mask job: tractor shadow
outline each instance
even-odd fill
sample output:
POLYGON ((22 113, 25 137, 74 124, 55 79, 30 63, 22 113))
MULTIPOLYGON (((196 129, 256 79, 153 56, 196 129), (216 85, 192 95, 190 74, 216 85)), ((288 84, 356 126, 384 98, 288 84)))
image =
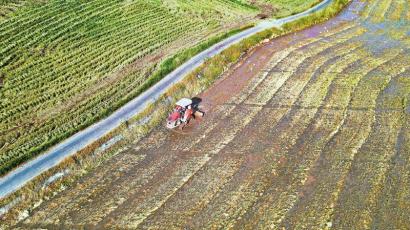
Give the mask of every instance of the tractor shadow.
POLYGON ((195 112, 194 115, 193 116, 194 120, 200 119, 198 120, 200 120, 204 117, 205 113, 203 106, 201 106, 202 100, 202 99, 198 97, 194 97, 190 100, 192 100, 192 107, 193 107, 195 112), (196 112, 199 112, 199 114, 197 113, 196 112))

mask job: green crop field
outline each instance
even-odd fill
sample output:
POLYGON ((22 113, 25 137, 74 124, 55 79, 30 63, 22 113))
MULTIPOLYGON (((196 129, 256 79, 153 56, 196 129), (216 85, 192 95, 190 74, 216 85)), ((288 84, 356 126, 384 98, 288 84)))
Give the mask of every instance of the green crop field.
MULTIPOLYGON (((410 106, 410 0, 353 0, 340 14, 321 24, 275 38, 258 46, 224 74, 222 79, 198 95, 209 109, 206 117, 199 122, 195 121, 182 132, 170 132, 163 126, 157 126, 146 136, 113 149, 114 155, 71 184, 57 182, 54 186, 62 191, 50 199, 38 199, 38 190, 32 192, 34 208, 25 209, 27 218, 15 225, 16 229, 65 229, 82 228, 105 229, 398 229, 410 229, 410 106)), ((198 84, 212 74, 230 55, 226 53, 213 58, 201 68, 202 78, 192 75, 191 84, 198 84)), ((336 12, 332 7, 327 10, 292 23, 293 28, 301 28, 336 12)), ((334 1, 333 8, 346 4, 346 0, 334 1)), ((123 132, 136 134, 139 127, 123 132)))
POLYGON ((0 175, 38 154, 55 144, 109 114, 115 109, 134 97, 141 91, 141 86, 158 68, 160 62, 182 50, 196 45, 220 34, 256 21, 259 13, 263 12, 267 5, 275 9, 269 16, 275 17, 288 15, 307 8, 319 1, 315 0, 304 1, 296 0, 287 2, 283 1, 197 0, 192 1, 180 0, 93 0, 89 1, 75 0, 68 1, 2 0, 0 4, 0 175))

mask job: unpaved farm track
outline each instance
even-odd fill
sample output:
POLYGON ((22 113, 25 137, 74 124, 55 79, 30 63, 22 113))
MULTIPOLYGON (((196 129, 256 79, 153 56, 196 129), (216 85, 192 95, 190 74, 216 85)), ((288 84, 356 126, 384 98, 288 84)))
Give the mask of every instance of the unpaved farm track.
POLYGON ((410 229, 410 106, 410 3, 406 0, 378 0, 363 2, 356 0, 339 16, 324 24, 274 40, 257 48, 211 88, 201 95, 208 112, 206 119, 188 128, 188 135, 180 135, 159 127, 129 150, 117 155, 79 181, 75 185, 38 207, 18 227, 25 228, 140 228, 182 229, 217 228, 255 229, 274 228, 301 229, 333 228, 359 229, 366 228, 389 229, 410 229))

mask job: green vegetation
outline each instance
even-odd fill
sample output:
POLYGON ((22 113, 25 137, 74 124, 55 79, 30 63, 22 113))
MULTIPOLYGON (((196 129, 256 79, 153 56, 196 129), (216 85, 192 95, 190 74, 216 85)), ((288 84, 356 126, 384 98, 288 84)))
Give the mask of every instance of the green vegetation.
MULTIPOLYGON (((53 184, 41 194, 34 183, 19 195, 24 198, 0 224, 5 225, 15 220, 21 210, 29 210, 29 217, 21 223, 22 228, 56 226, 69 227, 143 228, 168 228, 184 226, 195 229, 225 227, 251 229, 281 228, 298 229, 390 229, 409 229, 409 189, 410 183, 409 170, 410 136, 409 101, 410 89, 409 36, 396 36, 397 31, 410 31, 410 22, 396 16, 398 9, 404 8, 399 15, 407 15, 409 5, 391 4, 387 7, 389 0, 371 1, 368 13, 349 22, 345 16, 356 11, 359 1, 355 1, 348 12, 332 22, 278 39, 277 45, 270 55, 262 52, 244 60, 239 67, 245 69, 255 65, 262 57, 270 59, 239 93, 213 107, 212 114, 202 121, 197 135, 175 135, 159 127, 141 141, 141 137, 162 121, 176 99, 197 94, 232 66, 243 54, 263 40, 289 31, 265 31, 230 48, 206 62, 136 118, 130 121, 130 129, 117 130, 131 143, 114 145, 107 155, 93 158, 99 159, 124 151, 94 170, 79 182, 71 185, 69 191, 45 202, 35 210, 27 207, 49 199, 60 186, 69 184, 88 169, 95 167, 95 162, 85 163, 81 157, 90 157, 106 138, 84 150, 76 160, 70 159, 72 174, 53 184), (371 23, 385 19, 397 20, 383 28, 371 23), (134 125, 148 116, 152 119, 141 125, 134 125), (310 32, 316 32, 315 36, 305 36, 310 32)), ((305 20, 302 24, 287 29, 299 29, 320 20, 305 20)), ((257 50, 270 49, 271 43, 257 50)), ((233 79, 238 75, 227 76, 233 79)))
POLYGON ((0 20, 5 19, 8 15, 13 13, 15 11, 20 7, 22 6, 25 1, 17 0, 0 0, 0 20))
MULTIPOLYGON (((149 79, 147 79, 137 92, 136 91, 135 95, 130 95, 129 100, 141 93, 159 81, 169 73, 171 72, 195 55, 228 37, 240 32, 253 26, 254 25, 249 25, 239 29, 235 29, 229 32, 219 36, 212 38, 207 41, 200 44, 194 47, 185 50, 167 59, 160 64, 158 69, 151 75, 149 79)), ((126 99, 124 103, 128 100, 126 99)))
POLYGON ((205 48, 237 31, 225 32, 256 21, 255 16, 259 11, 251 2, 223 0, 213 1, 198 0, 194 1, 157 1, 153 0, 137 1, 107 1, 103 0, 83 1, 7 1, 0 2, 1 9, 14 7, 12 11, 1 16, 0 25, 0 119, 0 175, 6 172, 80 130, 106 116, 156 82, 185 60, 205 48), (173 55, 177 55, 165 61, 160 65, 161 61, 173 55))
MULTIPOLYGON (((126 136, 126 140, 122 141, 108 149, 109 154, 104 154, 104 159, 111 156, 121 150, 126 145, 136 141, 145 135, 162 121, 166 115, 173 106, 173 102, 181 97, 185 97, 197 94, 213 83, 223 73, 227 66, 230 66, 239 60, 243 54, 247 52, 265 39, 280 36, 284 31, 272 29, 257 34, 229 48, 213 58, 209 60, 184 79, 181 83, 177 84, 152 105, 148 107, 145 111, 130 121, 130 124, 138 123, 146 118, 148 114, 153 116, 149 122, 142 125, 134 126, 130 130, 124 127, 120 127, 105 137, 83 150, 79 154, 72 158, 68 159, 58 167, 45 173, 40 177, 12 196, 1 202, 2 206, 22 194, 26 197, 25 201, 20 203, 7 218, 14 219, 13 215, 18 215, 18 211, 30 204, 37 202, 37 200, 46 197, 52 196, 54 189, 47 189, 39 195, 38 191, 33 190, 37 184, 41 183, 49 176, 67 167, 71 168, 74 173, 53 185, 56 189, 59 185, 70 183, 80 176, 84 174, 84 167, 90 170, 101 163, 101 159, 91 154, 103 143, 109 139, 114 135, 120 133, 126 136)), ((184 60, 197 53, 221 39, 231 34, 225 34, 219 37, 214 38, 193 48, 183 51, 163 62, 152 76, 158 76, 159 79, 174 68, 184 62, 184 60)), ((235 33, 239 31, 233 31, 230 33, 235 33)))
MULTIPOLYGON (((150 74, 150 70, 155 68, 156 60, 165 57, 180 47, 191 46, 219 30, 222 25, 229 26, 230 22, 253 14, 254 9, 228 1, 220 1, 203 5, 208 11, 199 7, 187 12, 185 6, 165 6, 153 1, 138 1, 134 2, 114 1, 66 2, 52 1, 48 3, 22 8, 11 18, 1 23, 1 35, 0 51, 2 58, 0 65, 2 76, 2 87, 0 91, 0 131, 0 174, 4 173, 61 140, 84 128, 110 113, 147 87, 144 83, 150 74)), ((182 57, 194 53, 218 40, 217 38, 204 43, 203 47, 193 48, 182 57)), ((159 76, 168 71, 161 67, 159 76)))
POLYGON ((351 0, 336 0, 332 2, 330 6, 322 10, 310 15, 297 20, 292 22, 286 23, 283 27, 284 29, 289 31, 300 30, 310 26, 313 24, 317 24, 328 20, 338 14, 351 0))

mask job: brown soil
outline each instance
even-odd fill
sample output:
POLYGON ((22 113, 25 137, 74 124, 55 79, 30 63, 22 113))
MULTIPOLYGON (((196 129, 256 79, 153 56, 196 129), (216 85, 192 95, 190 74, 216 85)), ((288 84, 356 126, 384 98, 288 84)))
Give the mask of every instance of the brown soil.
MULTIPOLYGON (((378 3, 369 3, 370 8, 363 8, 362 1, 354 1, 347 11, 327 23, 273 40, 254 49, 210 88, 200 95, 207 114, 203 120, 193 122, 183 133, 169 131, 159 126, 142 140, 124 152, 113 157, 103 165, 82 178, 74 185, 37 208, 18 226, 25 228, 71 229, 76 228, 99 229, 105 228, 176 229, 218 229, 223 228, 246 229, 320 229, 332 227, 339 229, 380 228, 408 229, 410 225, 409 191, 404 189, 409 186, 410 118, 403 103, 410 94, 410 82, 408 78, 410 70, 410 49, 408 39, 387 36, 395 32, 395 27, 384 28, 385 37, 379 35, 383 30, 372 31, 368 20, 379 16, 378 3), (374 43, 387 38, 396 40, 395 47, 374 47, 374 43)), ((409 31, 410 26, 407 22, 396 29, 409 31)))

